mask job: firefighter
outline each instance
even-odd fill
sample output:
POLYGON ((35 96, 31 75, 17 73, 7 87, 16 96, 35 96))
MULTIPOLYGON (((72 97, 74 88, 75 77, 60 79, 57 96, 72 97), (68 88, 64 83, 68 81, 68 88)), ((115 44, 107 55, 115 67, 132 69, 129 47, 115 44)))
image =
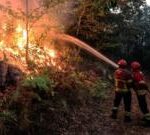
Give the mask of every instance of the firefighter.
POLYGON ((136 93, 139 105, 141 111, 144 115, 143 119, 141 119, 145 122, 146 122, 150 123, 150 115, 147 105, 146 96, 148 89, 148 87, 144 79, 144 76, 140 68, 141 68, 141 66, 139 62, 135 61, 131 63, 132 75, 133 77, 134 87, 133 87, 136 93))
POLYGON ((127 64, 126 60, 122 59, 118 61, 119 68, 115 71, 114 75, 115 83, 115 92, 114 105, 112 109, 112 113, 111 116, 114 120, 115 119, 117 118, 118 108, 122 99, 124 100, 124 110, 125 108, 124 122, 130 122, 131 120, 131 92, 129 86, 129 85, 132 81, 131 73, 125 68, 127 68, 127 64))

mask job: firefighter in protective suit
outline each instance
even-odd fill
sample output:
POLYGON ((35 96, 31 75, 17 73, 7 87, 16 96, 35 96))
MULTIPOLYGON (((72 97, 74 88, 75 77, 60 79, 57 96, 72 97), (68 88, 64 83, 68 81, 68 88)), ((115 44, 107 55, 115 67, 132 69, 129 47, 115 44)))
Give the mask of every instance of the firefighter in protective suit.
POLYGON ((124 100, 124 107, 125 111, 124 122, 130 122, 131 120, 131 97, 130 84, 132 81, 131 73, 126 69, 127 67, 127 62, 123 59, 122 59, 118 61, 119 68, 115 71, 114 75, 115 83, 115 92, 114 105, 113 105, 111 117, 114 119, 116 119, 117 118, 118 108, 122 99, 124 100))
POLYGON ((141 66, 139 62, 135 61, 131 63, 132 74, 133 80, 133 89, 135 90, 138 100, 139 106, 141 111, 144 115, 143 120, 145 122, 150 123, 150 115, 147 105, 146 96, 148 89, 148 87, 144 79, 144 76, 141 70, 140 71, 141 66))

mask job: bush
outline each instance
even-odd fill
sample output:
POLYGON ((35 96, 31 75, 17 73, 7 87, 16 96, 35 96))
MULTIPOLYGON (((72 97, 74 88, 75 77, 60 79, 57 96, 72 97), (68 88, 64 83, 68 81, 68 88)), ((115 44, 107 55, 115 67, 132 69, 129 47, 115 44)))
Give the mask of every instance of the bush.
POLYGON ((91 89, 91 93, 92 97, 96 98, 97 99, 107 98, 106 97, 106 93, 108 88, 110 84, 107 82, 103 80, 99 80, 101 79, 97 80, 93 87, 91 89))
POLYGON ((24 80, 23 85, 23 86, 28 88, 31 89, 35 90, 36 92, 40 94, 43 93, 47 93, 47 95, 50 91, 52 95, 53 91, 53 90, 55 86, 55 85, 54 81, 49 79, 47 76, 37 76, 35 77, 28 77, 28 78, 24 80))
POLYGON ((18 130, 18 126, 19 127, 17 122, 17 118, 15 114, 9 111, 1 111, 0 114, 0 135, 4 135, 12 133, 17 133, 16 130, 17 128, 18 130))

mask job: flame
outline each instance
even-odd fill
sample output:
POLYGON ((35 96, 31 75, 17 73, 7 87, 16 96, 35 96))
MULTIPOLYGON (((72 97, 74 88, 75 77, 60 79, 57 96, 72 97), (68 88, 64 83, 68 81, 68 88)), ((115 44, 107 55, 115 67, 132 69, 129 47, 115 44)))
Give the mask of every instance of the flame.
POLYGON ((4 41, 2 41, 4 40, 0 41, 0 48, 4 48, 4 41))
POLYGON ((25 47, 25 45, 27 37, 27 33, 25 29, 19 24, 18 25, 16 28, 16 29, 17 43, 16 43, 20 50, 23 50, 25 47))
POLYGON ((2 27, 2 28, 5 32, 7 30, 7 26, 5 22, 2 27))
MULTIPOLYGON (((10 44, 7 43, 7 38, 0 41, 0 52, 1 50, 0 56, 5 51, 6 56, 11 64, 13 64, 19 67, 22 71, 27 73, 28 75, 29 73, 29 71, 26 64, 26 58, 25 60, 26 55, 25 48, 27 38, 27 34, 26 30, 21 24, 17 24, 17 25, 14 32, 12 36, 13 40, 14 44, 15 42, 15 47, 11 47, 10 44)), ((29 57, 32 62, 36 65, 36 67, 33 71, 38 72, 39 68, 44 69, 42 68, 46 66, 53 67, 59 71, 63 71, 62 61, 59 60, 60 56, 59 56, 57 51, 53 48, 44 47, 42 48, 37 45, 36 42, 30 41, 29 42, 29 48, 30 46, 29 53, 29 57)), ((7 26, 5 23, 2 27, 5 35, 6 33, 7 26)), ((34 39, 34 35, 31 30, 29 36, 34 39)))
POLYGON ((27 39, 27 32, 24 28, 23 31, 23 39, 27 39))
POLYGON ((55 62, 52 58, 51 63, 53 66, 56 66, 56 60, 55 62))
POLYGON ((48 50, 48 53, 51 58, 56 58, 56 52, 55 51, 51 49, 52 50, 48 50))
POLYGON ((62 71, 63 70, 61 66, 59 64, 58 69, 62 71))
POLYGON ((19 33, 23 31, 23 29, 19 23, 16 29, 16 32, 19 33))

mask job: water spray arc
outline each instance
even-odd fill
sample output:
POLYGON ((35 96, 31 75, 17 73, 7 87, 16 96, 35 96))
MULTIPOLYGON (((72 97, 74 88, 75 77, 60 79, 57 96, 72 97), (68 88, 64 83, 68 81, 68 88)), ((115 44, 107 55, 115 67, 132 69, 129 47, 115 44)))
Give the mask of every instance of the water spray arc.
POLYGON ((91 47, 87 44, 80 40, 72 36, 66 34, 62 34, 56 37, 59 38, 65 41, 73 43, 85 50, 89 52, 95 56, 99 59, 104 61, 109 64, 115 68, 118 68, 118 65, 114 62, 109 59, 105 56, 91 47))

